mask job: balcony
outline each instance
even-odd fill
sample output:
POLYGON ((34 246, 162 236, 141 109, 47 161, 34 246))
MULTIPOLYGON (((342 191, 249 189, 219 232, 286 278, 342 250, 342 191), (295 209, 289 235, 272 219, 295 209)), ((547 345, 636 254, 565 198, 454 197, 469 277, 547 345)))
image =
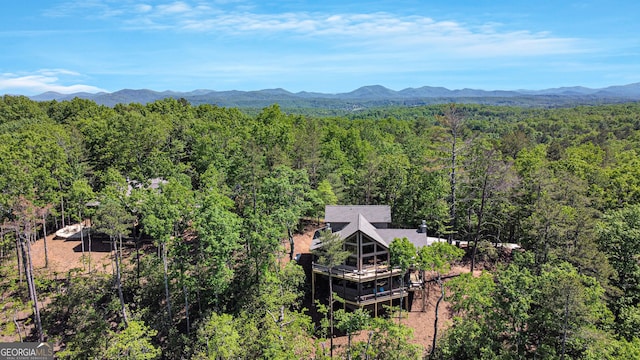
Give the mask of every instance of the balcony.
MULTIPOLYGON (((368 267, 360 271, 353 267, 343 265, 332 268, 331 275, 333 277, 355 282, 362 282, 374 280, 378 278, 384 278, 403 274, 401 269, 390 268, 385 265, 368 267)), ((313 263, 312 270, 314 273, 329 276, 330 271, 328 267, 319 264, 313 263)))
POLYGON ((397 299, 408 296, 408 292, 406 288, 402 288, 399 284, 394 284, 394 288, 385 290, 364 289, 358 294, 358 290, 338 285, 334 285, 333 289, 335 294, 342 298, 346 303, 355 305, 362 306, 383 302, 387 302, 394 299, 397 299))

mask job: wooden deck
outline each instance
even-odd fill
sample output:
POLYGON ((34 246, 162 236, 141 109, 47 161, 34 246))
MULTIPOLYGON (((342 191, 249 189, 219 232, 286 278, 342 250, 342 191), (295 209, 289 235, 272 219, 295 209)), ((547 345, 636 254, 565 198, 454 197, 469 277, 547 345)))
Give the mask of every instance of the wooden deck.
MULTIPOLYGON (((360 271, 351 268, 339 267, 333 268, 330 275, 335 278, 339 278, 355 282, 365 282, 375 280, 381 278, 388 278, 388 277, 402 274, 402 270, 398 269, 390 269, 386 266, 380 266, 376 267, 373 267, 360 271)), ((315 273, 329 276, 329 268, 325 266, 313 263, 312 270, 315 273)))
POLYGON ((343 280, 345 285, 334 285, 333 289, 335 294, 339 296, 343 299, 345 306, 355 308, 360 308, 374 305, 374 316, 377 316, 379 304, 386 304, 390 305, 398 299, 407 298, 411 290, 411 283, 408 283, 403 287, 398 279, 404 273, 399 269, 390 269, 386 266, 381 266, 371 267, 361 271, 346 267, 339 267, 335 268, 330 272, 326 266, 316 264, 312 264, 312 299, 315 299, 316 276, 321 275, 327 282, 329 277, 334 280, 343 280), (378 283, 379 281, 383 281, 385 285, 377 285, 372 288, 360 289, 365 283, 372 282, 378 283), (358 284, 358 289, 346 286, 347 283, 354 283, 358 284))
POLYGON ((391 291, 385 291, 374 294, 369 294, 360 296, 358 301, 354 302, 347 301, 348 303, 359 306, 365 306, 374 304, 382 302, 390 301, 395 299, 399 299, 408 295, 408 291, 401 289, 395 289, 391 291))

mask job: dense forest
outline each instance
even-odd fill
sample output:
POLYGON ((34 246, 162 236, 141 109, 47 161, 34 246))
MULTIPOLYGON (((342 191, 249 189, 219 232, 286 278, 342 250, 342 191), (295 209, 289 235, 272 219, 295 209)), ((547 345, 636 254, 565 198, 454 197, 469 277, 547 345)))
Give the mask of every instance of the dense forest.
MULTIPOLYGON (((640 131, 640 103, 550 109, 458 104, 373 109, 342 116, 323 116, 318 113, 288 114, 275 104, 254 113, 208 105, 193 106, 185 100, 165 99, 146 104, 120 104, 110 108, 85 100, 36 102, 18 95, 0 98, 0 336, 17 341, 47 341, 55 345, 61 359, 329 359, 327 321, 314 319, 302 304, 309 288, 301 266, 284 261, 291 234, 302 230, 304 220, 321 219, 326 204, 390 204, 395 226, 413 228, 425 219, 429 235, 469 242, 470 267, 490 262, 492 269, 475 276, 469 273, 445 281, 446 298, 455 316, 447 330, 439 334, 435 346, 421 347, 411 342, 411 331, 398 320, 358 313, 336 313, 335 326, 344 333, 372 328, 370 338, 350 344, 349 354, 335 352, 334 358, 373 359, 555 359, 640 359, 640 131), (44 234, 90 218, 94 241, 109 245, 112 265, 102 269, 91 263, 57 276, 33 266, 31 245, 44 234), (505 258, 497 255, 494 243, 518 243, 525 249, 505 258), (152 179, 164 179, 155 187, 152 179)), ((319 314, 327 311, 323 304, 317 304, 319 314)))

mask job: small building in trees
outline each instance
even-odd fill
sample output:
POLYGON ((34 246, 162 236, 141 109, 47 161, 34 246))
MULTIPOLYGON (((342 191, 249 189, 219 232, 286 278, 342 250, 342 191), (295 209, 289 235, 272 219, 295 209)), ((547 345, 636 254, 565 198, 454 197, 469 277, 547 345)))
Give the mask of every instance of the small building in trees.
POLYGON ((378 311, 384 304, 389 305, 397 304, 402 298, 407 298, 408 291, 422 286, 422 281, 416 278, 412 278, 402 270, 391 266, 389 246, 395 238, 406 238, 418 248, 446 239, 427 236, 426 226, 424 222, 414 229, 405 229, 391 228, 391 208, 385 205, 376 205, 358 206, 352 205, 340 206, 332 205, 325 208, 326 229, 317 231, 310 248, 312 252, 322 247, 321 231, 330 231, 344 240, 344 249, 350 253, 343 263, 330 269, 314 260, 312 264, 312 298, 321 297, 326 291, 329 279, 331 279, 333 292, 344 301, 344 306, 350 308, 368 308, 377 316, 378 311))

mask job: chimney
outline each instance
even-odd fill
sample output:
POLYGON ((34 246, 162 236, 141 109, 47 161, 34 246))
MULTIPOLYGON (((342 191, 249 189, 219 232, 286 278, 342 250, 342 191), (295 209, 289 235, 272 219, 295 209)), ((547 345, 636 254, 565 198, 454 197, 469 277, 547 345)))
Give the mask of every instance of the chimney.
POLYGON ((417 231, 419 232, 417 233, 422 233, 426 234, 427 233, 427 229, 426 220, 422 220, 422 222, 419 226, 417 231))

